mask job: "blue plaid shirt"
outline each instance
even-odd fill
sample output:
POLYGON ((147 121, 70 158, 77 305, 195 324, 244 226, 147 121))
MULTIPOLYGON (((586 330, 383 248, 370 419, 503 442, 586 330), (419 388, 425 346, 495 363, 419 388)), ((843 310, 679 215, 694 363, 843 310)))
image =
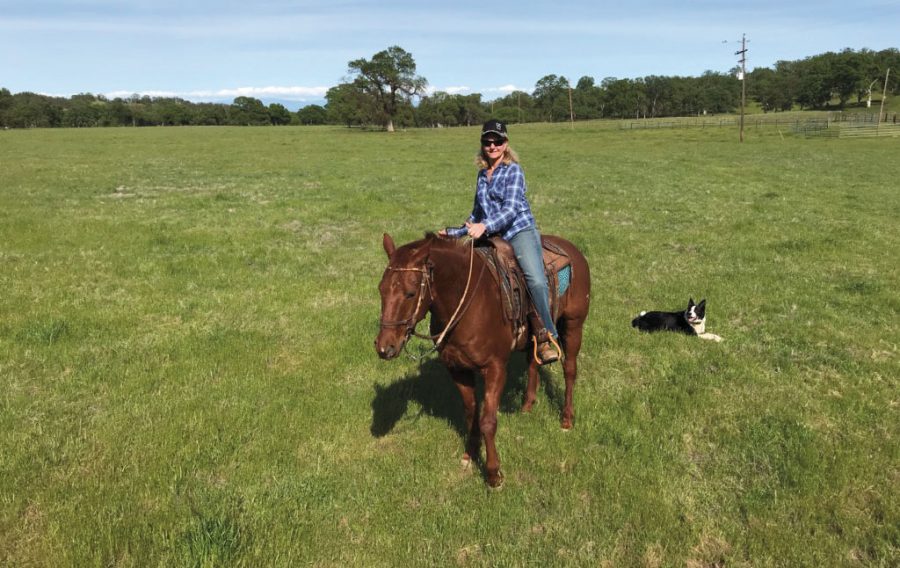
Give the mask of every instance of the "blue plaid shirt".
MULTIPOLYGON (((473 210, 467 221, 474 223, 485 223, 487 235, 499 234, 504 240, 508 240, 524 229, 535 226, 535 220, 525 195, 526 189, 524 172, 518 163, 498 164, 489 183, 485 168, 478 173, 473 210)), ((459 238, 467 234, 466 226, 446 228, 448 236, 459 238)))

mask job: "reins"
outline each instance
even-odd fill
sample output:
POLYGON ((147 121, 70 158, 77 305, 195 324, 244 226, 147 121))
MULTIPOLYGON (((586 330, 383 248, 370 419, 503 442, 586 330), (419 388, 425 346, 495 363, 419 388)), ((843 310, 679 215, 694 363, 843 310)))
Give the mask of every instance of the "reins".
MULTIPOLYGON (((458 323, 457 316, 461 316, 460 311, 464 304, 469 291, 473 271, 474 257, 474 238, 469 241, 470 254, 469 265, 467 280, 465 289, 458 305, 444 329, 436 338, 434 349, 438 348, 444 339, 447 333, 455 323, 458 323)), ((435 339, 435 336, 427 336, 423 337, 418 334, 415 336, 425 339, 435 339)))

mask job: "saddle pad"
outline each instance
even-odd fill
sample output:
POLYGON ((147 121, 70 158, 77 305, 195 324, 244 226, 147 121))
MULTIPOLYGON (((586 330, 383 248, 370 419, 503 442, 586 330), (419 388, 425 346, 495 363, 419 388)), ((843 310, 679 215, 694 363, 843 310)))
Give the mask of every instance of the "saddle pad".
POLYGON ((568 289, 570 283, 572 270, 571 265, 567 265, 558 271, 557 276, 558 279, 557 294, 558 297, 562 297, 568 289))

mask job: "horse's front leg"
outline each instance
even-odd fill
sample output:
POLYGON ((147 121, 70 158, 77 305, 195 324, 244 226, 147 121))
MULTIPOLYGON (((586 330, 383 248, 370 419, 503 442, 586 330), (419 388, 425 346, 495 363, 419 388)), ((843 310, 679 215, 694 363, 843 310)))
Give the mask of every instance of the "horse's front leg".
POLYGON ((450 370, 451 376, 460 393, 463 403, 465 416, 466 434, 465 450, 461 460, 463 467, 470 467, 472 459, 478 459, 481 445, 481 434, 479 428, 479 423, 475 419, 477 412, 477 402, 474 377, 472 371, 462 370, 450 370))
POLYGON ((497 417, 500 401, 506 378, 505 362, 501 363, 495 362, 482 370, 485 386, 484 401, 480 421, 480 428, 484 439, 486 451, 485 473, 488 485, 493 488, 499 487, 503 481, 495 440, 497 429, 497 417))

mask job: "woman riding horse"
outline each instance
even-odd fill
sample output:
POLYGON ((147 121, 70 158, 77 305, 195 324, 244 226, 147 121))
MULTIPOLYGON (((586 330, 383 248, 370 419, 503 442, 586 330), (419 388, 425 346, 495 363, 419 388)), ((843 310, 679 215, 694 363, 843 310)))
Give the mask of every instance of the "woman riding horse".
POLYGON ((476 157, 476 164, 480 169, 477 177, 474 205, 471 215, 463 226, 444 229, 438 233, 443 236, 460 237, 467 235, 476 240, 486 235, 498 235, 510 243, 525 277, 527 287, 537 314, 532 313, 532 324, 538 355, 542 364, 557 361, 561 355, 558 349, 558 333, 551 315, 549 301, 549 288, 543 266, 541 237, 536 227, 536 223, 526 196, 525 178, 516 153, 510 148, 506 125, 498 120, 492 119, 483 124, 481 135, 481 148, 476 157))

